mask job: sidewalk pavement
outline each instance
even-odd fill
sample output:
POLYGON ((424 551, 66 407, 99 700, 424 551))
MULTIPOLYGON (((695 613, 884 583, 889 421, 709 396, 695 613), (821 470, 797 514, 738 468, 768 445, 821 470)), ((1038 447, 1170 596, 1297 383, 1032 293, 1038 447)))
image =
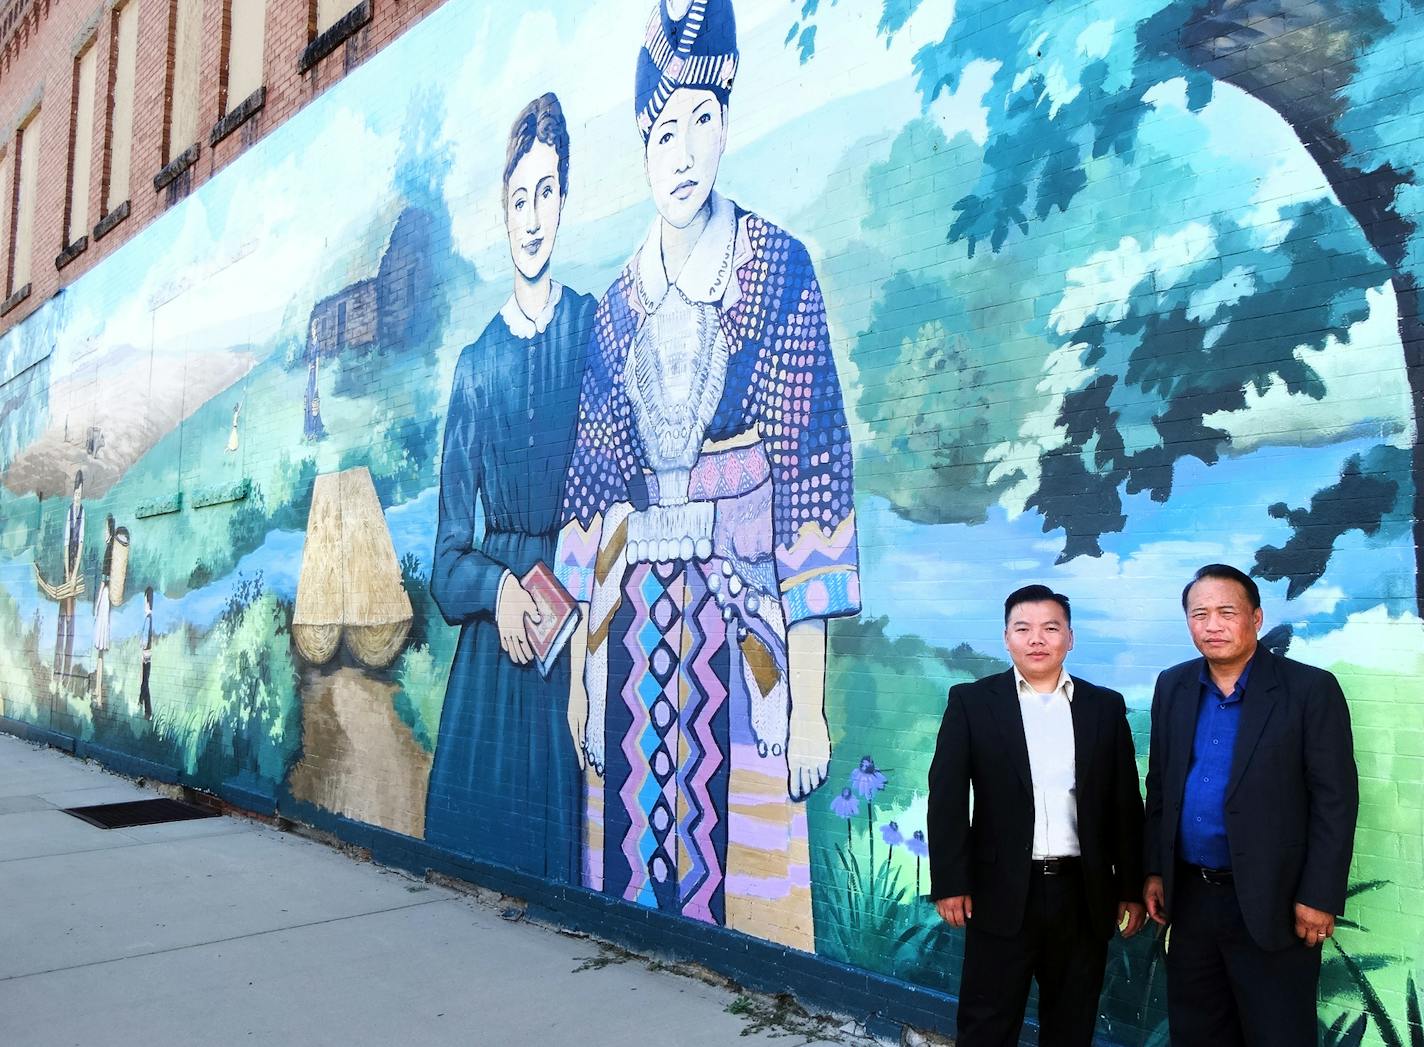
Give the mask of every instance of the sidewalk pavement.
POLYGON ((781 1046, 873 1042, 838 1034, 834 1025, 776 1011, 773 1001, 735 994, 593 941, 524 921, 512 922, 476 898, 350 858, 322 844, 252 821, 229 817, 103 831, 62 812, 59 808, 149 798, 158 794, 71 757, 0 734, 0 1046, 9 1047, 260 1044, 569 1045, 588 1047, 653 1043, 690 1047, 774 1043, 781 1046))

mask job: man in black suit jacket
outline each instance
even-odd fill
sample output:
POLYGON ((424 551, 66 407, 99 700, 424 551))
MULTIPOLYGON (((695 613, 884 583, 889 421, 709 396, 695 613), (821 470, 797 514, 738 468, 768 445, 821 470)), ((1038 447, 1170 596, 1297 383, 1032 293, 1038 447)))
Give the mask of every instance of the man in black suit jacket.
POLYGON ((1062 666, 1073 641, 1069 600, 1038 584, 1011 593, 1005 604, 1005 641, 1014 669, 951 689, 930 772, 928 821, 932 895, 944 920, 966 929, 956 1043, 961 1047, 1011 1047, 1018 1042, 1031 980, 1038 980, 1041 1047, 1086 1047, 1092 1042, 1109 941, 1117 927, 1129 938, 1146 922, 1140 896, 1143 811, 1131 735, 1122 695, 1068 675, 1062 666))
POLYGON ((1256 582, 1232 566, 1214 564, 1201 568, 1182 594, 1193 642, 1204 655, 1160 674, 1153 699, 1147 798, 1145 899, 1152 919, 1172 926, 1167 957, 1169 1026, 1174 1047, 1299 1047, 1317 1042, 1316 1001, 1322 944, 1343 911, 1359 799, 1348 708, 1338 683, 1331 673, 1275 655, 1256 644, 1263 617, 1256 582))

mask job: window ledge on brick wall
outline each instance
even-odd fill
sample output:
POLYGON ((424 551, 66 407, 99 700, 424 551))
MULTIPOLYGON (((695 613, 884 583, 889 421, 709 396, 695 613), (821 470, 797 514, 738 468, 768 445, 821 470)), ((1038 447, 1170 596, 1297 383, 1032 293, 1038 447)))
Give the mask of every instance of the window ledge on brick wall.
POLYGON ((26 283, 7 298, 0 305, 0 317, 7 314, 28 298, 31 292, 31 283, 26 283))
POLYGON ((200 149, 199 143, 195 142, 182 153, 162 168, 153 178, 154 191, 161 191, 187 170, 195 164, 198 158, 200 149))
POLYGON ((99 241, 130 215, 130 201, 126 200, 103 216, 93 229, 93 240, 99 241))
POLYGON ((262 86, 233 108, 214 125, 210 134, 210 146, 215 146, 263 108, 265 101, 266 87, 262 86))
POLYGON ((57 270, 61 270, 86 250, 89 242, 89 235, 84 235, 65 247, 55 259, 55 266, 57 270))
POLYGON ((329 28, 314 39, 304 50, 299 58, 298 73, 305 74, 324 57, 332 52, 343 42, 372 20, 372 0, 362 0, 358 4, 339 19, 329 28))

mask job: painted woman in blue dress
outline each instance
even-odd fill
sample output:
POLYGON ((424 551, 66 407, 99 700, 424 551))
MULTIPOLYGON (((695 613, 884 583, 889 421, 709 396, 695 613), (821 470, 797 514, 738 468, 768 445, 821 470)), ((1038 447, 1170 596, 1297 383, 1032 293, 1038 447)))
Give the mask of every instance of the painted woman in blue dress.
POLYGON ((463 350, 456 368, 446 421, 431 591, 447 622, 462 627, 442 711, 427 799, 425 838, 436 846, 546 878, 572 882, 577 876, 582 803, 578 757, 567 728, 568 654, 560 656, 545 679, 536 666, 525 626, 526 617, 537 622, 539 612, 519 580, 538 562, 553 563, 564 485, 575 435, 578 397, 596 301, 551 280, 550 261, 568 188, 569 140, 558 98, 547 93, 526 106, 511 130, 504 173, 503 203, 514 272, 514 292, 477 341, 463 350), (484 528, 476 531, 477 501, 483 508, 484 528))

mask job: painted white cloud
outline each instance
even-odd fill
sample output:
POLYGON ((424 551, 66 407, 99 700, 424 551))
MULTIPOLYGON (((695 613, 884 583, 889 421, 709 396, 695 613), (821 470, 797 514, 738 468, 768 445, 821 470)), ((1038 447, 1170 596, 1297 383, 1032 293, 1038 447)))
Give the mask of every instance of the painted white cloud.
POLYGON ((1246 453, 1283 439, 1299 440, 1302 433, 1310 433, 1321 443, 1356 430, 1368 418, 1384 440, 1400 447, 1413 446, 1412 409, 1399 338, 1397 300, 1389 284, 1366 292, 1369 316, 1350 327, 1343 341, 1331 337, 1320 351, 1297 349, 1295 356, 1318 372, 1328 393, 1322 401, 1291 394, 1279 380, 1273 381, 1262 394, 1248 388, 1245 410, 1204 415, 1203 423, 1230 432, 1233 453, 1246 453))
POLYGON ((124 246, 112 265, 75 285, 71 318, 56 345, 61 370, 80 364, 86 354, 126 344, 178 357, 195 347, 214 353, 244 342, 262 342, 278 334, 293 288, 311 288, 314 274, 334 273, 333 280, 346 279, 336 250, 361 243, 353 228, 332 225, 332 214, 313 201, 340 200, 342 212, 362 224, 388 204, 399 141, 394 134, 377 134, 354 104, 300 114, 284 133, 309 136, 309 145, 274 165, 240 160, 187 202, 153 224, 141 239, 124 246), (121 296, 104 285, 111 280, 125 281, 121 296))
POLYGON ((1390 615, 1384 606, 1349 615, 1342 627, 1328 632, 1298 635, 1291 644, 1291 656, 1307 663, 1324 667, 1345 664, 1376 670, 1385 675, 1404 678, 1424 674, 1424 658, 1418 640, 1424 621, 1412 614, 1390 615))
POLYGON ((1121 322, 1127 315, 1132 292, 1151 274, 1158 274, 1161 286, 1175 283, 1185 269, 1198 263, 1214 250, 1215 239, 1210 228, 1201 222, 1191 222, 1172 232, 1161 234, 1145 247, 1134 237, 1124 237, 1115 248, 1093 254, 1086 262, 1067 271, 1064 295, 1050 316, 1050 326, 1056 333, 1065 334, 1081 327, 1091 318, 1106 323, 1121 322))

